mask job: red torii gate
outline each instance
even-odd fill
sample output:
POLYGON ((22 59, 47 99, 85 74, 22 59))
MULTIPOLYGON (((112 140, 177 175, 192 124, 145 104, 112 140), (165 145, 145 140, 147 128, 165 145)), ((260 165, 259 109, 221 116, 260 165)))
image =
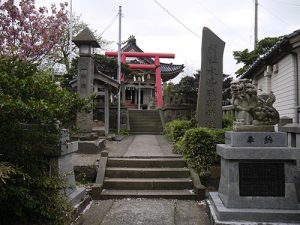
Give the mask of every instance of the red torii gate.
MULTIPOLYGON (((157 101, 157 105, 159 109, 161 109, 163 104, 162 91, 161 71, 160 68, 160 58, 175 58, 175 54, 167 53, 154 53, 134 52, 122 52, 121 55, 121 61, 122 63, 126 63, 126 57, 148 58, 154 58, 154 64, 129 64, 129 68, 134 69, 151 70, 155 70, 156 78, 156 83, 157 101)), ((105 52, 105 55, 108 56, 112 57, 116 57, 118 56, 118 52, 105 52)), ((122 76, 121 80, 123 81, 124 80, 124 76, 122 76)))

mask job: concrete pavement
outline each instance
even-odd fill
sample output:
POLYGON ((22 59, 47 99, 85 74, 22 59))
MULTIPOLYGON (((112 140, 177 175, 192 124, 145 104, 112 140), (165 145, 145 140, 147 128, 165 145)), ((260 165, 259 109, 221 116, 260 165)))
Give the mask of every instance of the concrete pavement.
POLYGON ((106 200, 93 202, 91 206, 84 215, 79 218, 76 224, 79 225, 210 225, 206 210, 206 206, 204 202, 176 200, 152 199, 124 199, 122 200, 106 200))
POLYGON ((172 146, 166 139, 163 135, 132 135, 125 137, 122 141, 118 142, 107 142, 107 149, 109 152, 109 156, 123 156, 128 157, 133 156, 156 156, 154 157, 163 156, 177 156, 172 151, 172 146))

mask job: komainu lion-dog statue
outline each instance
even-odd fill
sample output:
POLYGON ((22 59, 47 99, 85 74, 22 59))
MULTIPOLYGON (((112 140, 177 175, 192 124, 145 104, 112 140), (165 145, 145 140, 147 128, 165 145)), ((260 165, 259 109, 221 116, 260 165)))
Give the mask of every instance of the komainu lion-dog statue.
POLYGON ((231 83, 232 104, 235 110, 239 112, 237 119, 234 124, 234 127, 248 125, 247 114, 248 112, 252 117, 254 126, 270 126, 277 124, 279 121, 279 114, 277 110, 272 106, 276 99, 272 91, 269 95, 261 95, 265 97, 258 96, 256 88, 249 79, 239 79, 241 80, 236 80, 231 83))

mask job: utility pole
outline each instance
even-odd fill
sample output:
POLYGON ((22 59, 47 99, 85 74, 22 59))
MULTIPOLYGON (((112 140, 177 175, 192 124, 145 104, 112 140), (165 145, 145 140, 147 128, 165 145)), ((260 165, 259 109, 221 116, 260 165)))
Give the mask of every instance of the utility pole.
POLYGON ((254 48, 255 50, 257 45, 258 39, 258 0, 255 0, 255 14, 254 29, 254 48))
POLYGON ((72 39, 73 25, 72 10, 72 0, 70 0, 70 8, 69 23, 69 70, 71 69, 72 59, 72 39))
MULTIPOLYGON (((119 25, 118 42, 118 65, 117 78, 120 86, 121 83, 120 81, 121 73, 121 24, 122 10, 122 6, 119 6, 119 25)), ((120 89, 121 89, 119 85, 119 89, 117 97, 118 97, 117 104, 118 104, 117 111, 117 129, 118 135, 120 132, 120 89)))

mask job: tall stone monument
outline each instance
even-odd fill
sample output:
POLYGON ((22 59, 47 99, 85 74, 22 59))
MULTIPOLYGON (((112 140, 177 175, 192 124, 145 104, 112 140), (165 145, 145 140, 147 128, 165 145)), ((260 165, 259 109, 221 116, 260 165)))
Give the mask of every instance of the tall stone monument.
MULTIPOLYGON (((79 49, 78 70, 77 91, 81 97, 85 98, 91 96, 93 92, 94 68, 94 60, 92 57, 92 53, 93 48, 99 48, 100 46, 96 39, 92 33, 89 28, 86 28, 78 34, 72 41, 77 45, 79 49)), ((88 113, 77 113, 77 119, 76 124, 80 131, 81 132, 92 132, 93 120, 93 113, 92 111, 88 113)))
POLYGON ((300 148, 287 147, 287 134, 283 132, 275 132, 272 126, 278 123, 279 115, 275 108, 271 105, 275 102, 275 97, 272 93, 264 98, 258 97, 255 87, 250 80, 239 80, 232 83, 233 106, 242 115, 235 121, 233 131, 226 132, 225 137, 225 144, 221 144, 217 145, 217 152, 221 159, 221 176, 218 192, 210 192, 208 201, 210 206, 210 211, 215 224, 257 224, 300 223, 300 213, 299 204, 297 197, 295 174, 297 165, 296 162, 300 157, 300 148), (249 124, 245 119, 248 112, 253 119, 253 123, 249 124))
POLYGON ((223 72, 223 55, 225 44, 225 42, 223 41, 209 29, 205 26, 203 29, 202 41, 201 60, 201 71, 199 85, 197 105, 197 119, 199 127, 222 128, 222 94, 223 72))

